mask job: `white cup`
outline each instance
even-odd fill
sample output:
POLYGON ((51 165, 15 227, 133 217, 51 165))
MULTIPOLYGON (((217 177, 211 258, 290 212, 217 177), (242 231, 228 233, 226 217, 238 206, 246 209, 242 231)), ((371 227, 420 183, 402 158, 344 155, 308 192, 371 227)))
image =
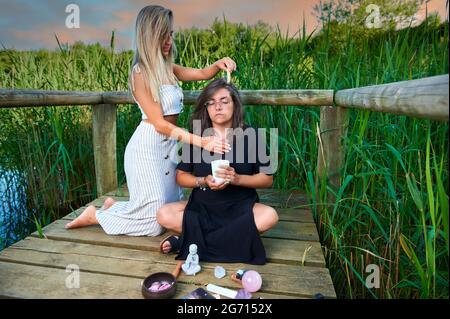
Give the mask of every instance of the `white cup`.
POLYGON ((211 164, 212 174, 216 182, 217 183, 221 183, 225 180, 224 179, 216 176, 216 170, 222 168, 219 166, 224 166, 229 167, 229 163, 230 164, 228 160, 215 160, 211 162, 211 164))

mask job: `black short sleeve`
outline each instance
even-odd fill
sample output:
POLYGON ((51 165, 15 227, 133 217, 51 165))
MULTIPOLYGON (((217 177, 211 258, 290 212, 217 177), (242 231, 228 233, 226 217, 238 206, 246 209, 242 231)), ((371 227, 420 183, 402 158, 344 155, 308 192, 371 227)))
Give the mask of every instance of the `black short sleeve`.
POLYGON ((253 168, 254 174, 263 173, 267 175, 274 175, 273 168, 274 164, 269 152, 269 146, 267 142, 267 130, 258 132, 257 128, 256 131, 256 163, 253 164, 253 168))
POLYGON ((188 144, 183 144, 182 149, 182 151, 180 161, 175 169, 180 170, 191 173, 194 171, 193 156, 193 146, 188 144))

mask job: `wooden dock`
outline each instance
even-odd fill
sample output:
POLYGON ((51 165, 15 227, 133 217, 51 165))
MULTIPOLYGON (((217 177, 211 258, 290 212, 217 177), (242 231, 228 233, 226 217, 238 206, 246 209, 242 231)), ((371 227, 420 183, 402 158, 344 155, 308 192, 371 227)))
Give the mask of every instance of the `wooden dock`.
MULTIPOLYGON (((167 234, 157 237, 107 236, 99 226, 91 226, 79 229, 65 230, 64 225, 82 212, 85 206, 43 228, 45 239, 36 232, 0 252, 0 297, 5 298, 143 298, 141 291, 142 280, 151 273, 163 271, 172 272, 176 265, 175 254, 167 255, 159 253, 159 243, 167 234), (79 288, 70 286, 73 265, 79 268, 79 288)), ((268 260, 268 264, 261 266, 238 264, 219 264, 202 262, 202 271, 195 276, 188 276, 181 272, 178 279, 176 299, 199 287, 210 283, 236 290, 241 287, 230 279, 230 274, 238 269, 252 269, 258 271, 263 279, 262 289, 253 296, 265 298, 311 298, 319 292, 326 298, 336 298, 335 290, 328 270, 326 266, 316 227, 310 210, 294 207, 306 204, 306 198, 304 194, 296 192, 269 190, 258 190, 261 201, 276 208, 279 214, 279 223, 271 230, 262 235, 268 260), (214 278, 214 268, 217 264, 226 268, 227 276, 221 279, 214 278)), ((120 201, 128 200, 128 192, 126 186, 122 187, 99 198, 90 203, 100 207, 109 195, 120 201)))

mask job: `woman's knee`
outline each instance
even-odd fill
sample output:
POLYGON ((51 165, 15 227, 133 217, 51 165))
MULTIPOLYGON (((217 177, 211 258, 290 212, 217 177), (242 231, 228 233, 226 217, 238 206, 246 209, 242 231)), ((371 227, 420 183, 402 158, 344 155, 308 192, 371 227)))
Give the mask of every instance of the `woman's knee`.
POLYGON ((270 226, 269 228, 271 228, 277 224, 278 223, 279 217, 277 212, 273 207, 267 206, 266 211, 267 221, 270 226))
POLYGON ((157 223, 164 227, 166 227, 169 222, 170 222, 171 218, 170 219, 171 212, 170 207, 169 209, 168 205, 164 205, 158 209, 156 216, 157 223))
POLYGON ((259 232, 264 232, 272 228, 278 221, 278 214, 275 209, 269 206, 261 204, 259 204, 255 207, 254 212, 256 225, 258 229, 259 232))

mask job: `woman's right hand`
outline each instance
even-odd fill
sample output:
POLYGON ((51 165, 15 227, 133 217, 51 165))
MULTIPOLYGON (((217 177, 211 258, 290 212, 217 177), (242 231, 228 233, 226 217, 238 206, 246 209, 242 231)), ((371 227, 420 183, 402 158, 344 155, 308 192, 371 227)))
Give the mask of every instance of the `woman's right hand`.
POLYGON ((224 182, 222 182, 218 183, 214 178, 212 175, 209 175, 205 177, 205 181, 209 188, 214 191, 224 189, 228 184, 224 182))
POLYGON ((224 139, 221 138, 217 136, 207 136, 201 138, 201 147, 206 150, 212 152, 223 154, 226 152, 230 151, 231 147, 229 143, 224 139))

